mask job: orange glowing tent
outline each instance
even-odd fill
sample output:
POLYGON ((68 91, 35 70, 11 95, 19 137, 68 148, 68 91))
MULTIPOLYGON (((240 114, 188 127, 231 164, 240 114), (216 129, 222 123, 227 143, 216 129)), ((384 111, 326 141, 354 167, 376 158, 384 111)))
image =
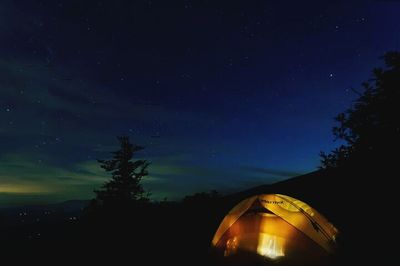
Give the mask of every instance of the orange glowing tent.
POLYGON ((259 255, 271 260, 312 259, 318 259, 334 252, 336 244, 336 238, 338 231, 327 219, 307 204, 297 199, 288 196, 277 194, 264 194, 251 197, 242 201, 233 208, 224 218, 214 236, 212 241, 212 245, 222 252, 224 256, 228 256, 236 254, 242 251, 259 255))

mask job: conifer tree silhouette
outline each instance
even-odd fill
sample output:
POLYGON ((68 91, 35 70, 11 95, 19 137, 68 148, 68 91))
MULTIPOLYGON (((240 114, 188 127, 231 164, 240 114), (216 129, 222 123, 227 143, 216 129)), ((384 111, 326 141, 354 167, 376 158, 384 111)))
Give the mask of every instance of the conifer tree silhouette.
POLYGON ((128 136, 122 136, 117 139, 120 144, 120 149, 112 153, 113 155, 112 159, 108 160, 98 160, 101 167, 107 172, 111 173, 112 176, 110 181, 106 182, 99 190, 95 190, 96 196, 96 200, 99 204, 104 206, 111 205, 125 205, 133 202, 148 201, 148 198, 141 183, 143 178, 148 175, 147 167, 151 164, 145 160, 141 160, 131 161, 135 153, 144 148, 130 143, 128 136))

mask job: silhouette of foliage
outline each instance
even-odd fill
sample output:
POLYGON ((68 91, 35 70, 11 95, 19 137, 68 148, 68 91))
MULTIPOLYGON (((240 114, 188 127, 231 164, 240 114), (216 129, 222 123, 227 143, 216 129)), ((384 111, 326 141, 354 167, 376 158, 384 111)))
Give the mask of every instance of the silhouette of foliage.
POLYGON ((119 206, 135 202, 144 201, 148 201, 148 198, 142 186, 141 182, 142 178, 148 175, 147 167, 150 165, 146 160, 140 160, 132 161, 133 155, 138 151, 143 149, 142 147, 131 144, 127 136, 117 137, 120 144, 120 149, 112 153, 113 154, 113 158, 109 160, 98 160, 101 167, 107 172, 111 173, 112 177, 110 181, 106 182, 99 190, 94 190, 97 196, 95 200, 96 204, 103 206, 108 205, 119 206))
POLYGON ((182 202, 185 204, 203 204, 212 203, 219 200, 221 197, 220 193, 215 190, 211 190, 210 192, 199 192, 192 195, 186 196, 183 198, 182 202))
POLYGON ((395 158, 390 155, 398 151, 400 144, 400 52, 388 52, 383 57, 386 67, 384 68, 375 68, 373 71, 373 78, 362 84, 364 90, 355 101, 350 108, 338 115, 335 119, 338 125, 333 128, 333 133, 336 139, 344 140, 345 144, 335 149, 329 153, 320 152, 322 167, 323 169, 348 165, 357 165, 359 164, 381 166, 388 163, 395 158))

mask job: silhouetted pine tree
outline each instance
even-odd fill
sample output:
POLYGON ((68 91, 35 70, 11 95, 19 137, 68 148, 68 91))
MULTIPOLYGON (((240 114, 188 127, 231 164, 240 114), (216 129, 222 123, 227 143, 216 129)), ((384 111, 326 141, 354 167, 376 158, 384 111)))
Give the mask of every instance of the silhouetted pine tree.
POLYGON ((361 168, 377 168, 391 167, 398 162, 398 156, 392 156, 397 153, 400 148, 400 52, 388 52, 383 57, 385 62, 386 68, 375 68, 373 71, 373 78, 362 84, 364 89, 362 93, 358 93, 359 97, 349 109, 344 112, 339 114, 335 119, 338 125, 333 128, 333 133, 336 138, 344 141, 345 144, 328 153, 321 152, 321 158, 322 168, 331 168, 343 166, 361 166, 361 168))
POLYGON ((148 201, 147 195, 146 195, 141 183, 142 178, 148 175, 147 168, 150 164, 145 160, 140 160, 132 161, 134 153, 144 148, 131 144, 128 136, 118 137, 120 144, 120 149, 112 153, 113 154, 113 158, 109 160, 98 160, 104 170, 111 173, 112 177, 110 181, 106 182, 99 190, 94 190, 97 196, 95 202, 101 206, 120 206, 135 202, 144 201, 148 201))

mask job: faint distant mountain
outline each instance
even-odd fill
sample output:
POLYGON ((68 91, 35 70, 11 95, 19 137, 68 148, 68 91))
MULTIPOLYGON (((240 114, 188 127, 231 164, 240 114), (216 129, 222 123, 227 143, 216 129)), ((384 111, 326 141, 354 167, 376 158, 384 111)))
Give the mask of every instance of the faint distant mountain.
POLYGON ((82 210, 89 204, 89 200, 69 200, 59 203, 50 204, 46 204, 40 205, 42 204, 34 205, 27 205, 14 207, 4 208, 0 209, 1 214, 2 213, 8 213, 8 214, 12 213, 27 212, 27 211, 32 212, 49 211, 66 212, 64 213, 78 212, 82 210))
POLYGON ((64 202, 56 204, 52 204, 59 209, 62 209, 66 212, 70 212, 79 211, 86 207, 89 203, 89 200, 69 200, 64 202))
POLYGON ((76 221, 82 215, 82 211, 89 202, 88 200, 69 200, 61 203, 37 205, 31 205, 12 207, 4 208, 0 209, 0 235, 3 234, 5 229, 9 235, 17 234, 21 234, 25 237, 30 234, 33 229, 48 224, 58 224, 59 222, 76 221), (23 230, 20 228, 26 228, 23 230))

